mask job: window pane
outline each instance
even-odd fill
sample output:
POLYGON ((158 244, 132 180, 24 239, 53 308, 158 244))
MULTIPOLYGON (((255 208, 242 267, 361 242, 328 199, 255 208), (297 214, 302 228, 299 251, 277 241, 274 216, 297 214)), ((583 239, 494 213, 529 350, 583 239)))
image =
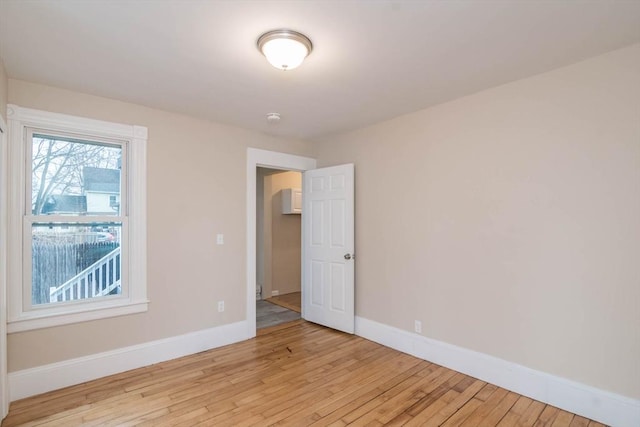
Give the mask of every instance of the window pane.
POLYGON ((120 215, 120 172, 122 160, 122 147, 115 145, 111 145, 69 138, 34 133, 32 137, 32 186, 31 190, 32 210, 33 215, 120 215))
POLYGON ((33 223, 32 228, 32 305, 37 305, 65 301, 81 300, 121 294, 121 263, 120 248, 122 223, 93 223, 89 224, 79 223, 53 224, 33 223))

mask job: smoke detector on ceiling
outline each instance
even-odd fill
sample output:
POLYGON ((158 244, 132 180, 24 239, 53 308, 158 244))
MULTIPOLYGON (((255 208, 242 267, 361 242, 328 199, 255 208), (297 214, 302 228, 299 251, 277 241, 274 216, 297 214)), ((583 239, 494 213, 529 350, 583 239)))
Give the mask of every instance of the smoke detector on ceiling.
POLYGON ((280 114, 275 112, 273 112, 267 114, 267 122, 271 124, 277 124, 280 120, 280 114))

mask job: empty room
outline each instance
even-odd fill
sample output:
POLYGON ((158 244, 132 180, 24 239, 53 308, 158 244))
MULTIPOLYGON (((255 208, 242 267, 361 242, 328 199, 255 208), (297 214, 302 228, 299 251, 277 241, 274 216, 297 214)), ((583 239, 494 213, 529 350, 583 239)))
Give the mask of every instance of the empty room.
POLYGON ((2 426, 501 426, 640 427, 640 0, 91 0, 0 0, 0 417, 2 426))

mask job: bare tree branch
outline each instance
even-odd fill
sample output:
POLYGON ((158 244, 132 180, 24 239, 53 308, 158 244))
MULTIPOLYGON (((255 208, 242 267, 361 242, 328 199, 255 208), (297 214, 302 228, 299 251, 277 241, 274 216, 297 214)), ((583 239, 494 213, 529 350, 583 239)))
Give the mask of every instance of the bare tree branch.
POLYGON ((42 213, 42 209, 51 195, 80 194, 84 193, 83 171, 84 167, 92 167, 116 169, 121 150, 113 147, 89 143, 73 142, 38 136, 33 140, 32 157, 32 212, 37 215, 42 213))

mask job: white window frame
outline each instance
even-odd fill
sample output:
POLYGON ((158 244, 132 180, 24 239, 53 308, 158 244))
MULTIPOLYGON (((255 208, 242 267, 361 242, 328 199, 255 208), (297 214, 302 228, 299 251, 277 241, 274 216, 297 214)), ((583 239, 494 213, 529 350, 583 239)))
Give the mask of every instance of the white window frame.
POLYGON ((8 166, 9 171, 8 206, 8 258, 7 262, 8 284, 8 332, 11 333, 143 312, 148 310, 146 274, 146 160, 147 127, 121 124, 25 108, 10 104, 7 106, 8 126, 8 166), (122 183, 127 199, 126 221, 128 230, 122 244, 123 282, 127 283, 126 288, 121 295, 73 302, 72 304, 53 304, 31 308, 30 284, 25 285, 25 267, 30 266, 30 260, 24 255, 30 252, 24 247, 30 240, 22 237, 29 222, 25 216, 31 209, 31 202, 26 193, 28 151, 25 139, 28 127, 44 131, 76 134, 100 140, 108 139, 124 141, 127 147, 126 179, 122 183))

